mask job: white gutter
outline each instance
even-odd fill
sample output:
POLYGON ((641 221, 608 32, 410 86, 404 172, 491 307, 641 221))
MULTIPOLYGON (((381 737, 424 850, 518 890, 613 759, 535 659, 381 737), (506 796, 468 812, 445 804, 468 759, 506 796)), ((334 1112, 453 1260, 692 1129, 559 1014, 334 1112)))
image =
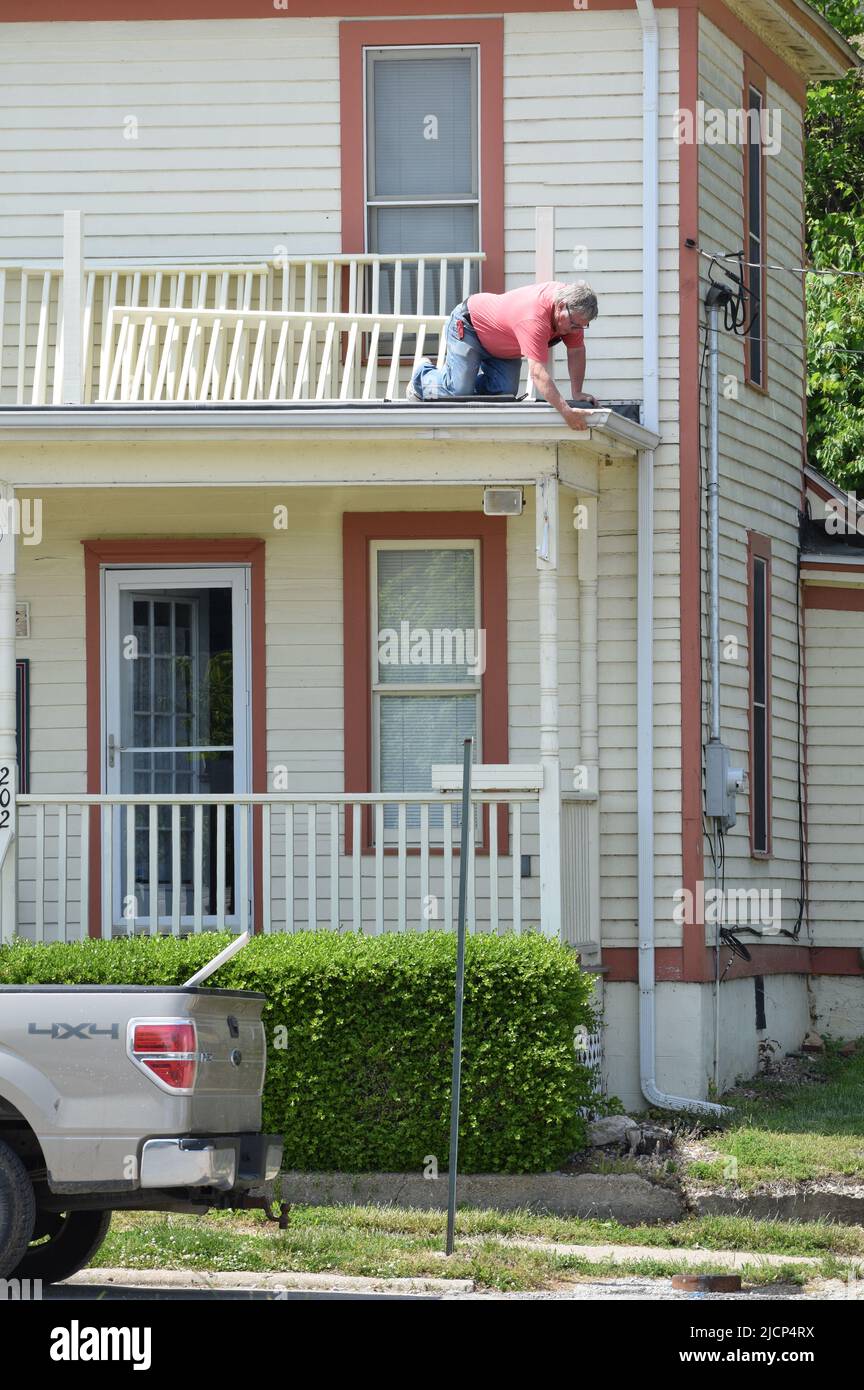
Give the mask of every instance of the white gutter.
POLYGON ((327 405, 264 407, 142 405, 16 407, 0 407, 0 443, 51 440, 64 435, 74 438, 113 438, 157 436, 166 439, 197 436, 249 440, 281 433, 287 440, 295 431, 324 438, 346 431, 389 440, 403 436, 409 439, 458 437, 459 433, 494 434, 514 442, 582 444, 601 448, 607 440, 632 453, 656 447, 659 439, 643 426, 606 407, 589 411, 589 429, 573 432, 546 402, 488 405, 404 405, 386 402, 374 407, 327 405))
MULTIPOLYGON (((637 779, 640 1085, 647 1102, 661 1108, 723 1115, 725 1108, 708 1102, 662 1093, 656 1083, 656 1004, 654 908, 654 767, 653 652, 654 641, 653 448, 639 453, 638 488, 637 702, 637 779)), ((655 437, 659 435, 659 28, 653 0, 636 0, 643 37, 643 371, 644 425, 655 437)))

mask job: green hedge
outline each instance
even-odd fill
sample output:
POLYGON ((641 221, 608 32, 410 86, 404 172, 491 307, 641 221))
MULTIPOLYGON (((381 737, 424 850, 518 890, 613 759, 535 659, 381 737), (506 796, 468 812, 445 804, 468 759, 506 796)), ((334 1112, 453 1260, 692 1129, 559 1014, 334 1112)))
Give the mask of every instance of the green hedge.
MULTIPOLYGON (((442 932, 378 937, 314 932, 257 937, 213 978, 212 984, 264 992, 268 1061, 264 1100, 264 1129, 285 1136, 285 1167, 302 1170, 419 1171, 428 1155, 435 1155, 442 1170, 447 1167, 456 939, 442 932)), ((586 1142, 580 1111, 592 1094, 592 1077, 573 1049, 574 1029, 592 1022, 590 978, 581 972, 571 951, 536 934, 519 937, 478 936, 467 939, 460 1167, 465 1171, 531 1172, 555 1169, 586 1142)), ((45 945, 16 942, 0 950, 0 983, 181 983, 226 944, 227 938, 210 933, 192 938, 141 938, 45 945)))

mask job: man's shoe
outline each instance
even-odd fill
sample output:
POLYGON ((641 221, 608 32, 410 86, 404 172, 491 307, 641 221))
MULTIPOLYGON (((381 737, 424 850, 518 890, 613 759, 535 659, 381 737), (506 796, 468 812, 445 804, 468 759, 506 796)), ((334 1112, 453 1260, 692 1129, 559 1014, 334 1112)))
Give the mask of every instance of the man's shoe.
POLYGON ((424 398, 415 389, 413 383, 413 378, 420 367, 425 366, 433 367, 432 360, 427 357, 423 357, 412 375, 412 377, 406 389, 406 399, 412 401, 421 402, 424 398))

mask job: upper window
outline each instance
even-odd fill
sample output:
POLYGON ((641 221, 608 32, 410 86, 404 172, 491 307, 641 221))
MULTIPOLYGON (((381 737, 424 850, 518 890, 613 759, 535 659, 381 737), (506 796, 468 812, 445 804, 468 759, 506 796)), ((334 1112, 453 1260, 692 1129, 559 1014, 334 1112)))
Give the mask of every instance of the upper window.
POLYGON ((350 255, 378 254, 380 278, 369 275, 365 304, 398 305, 402 313, 414 313, 418 287, 423 292, 422 313, 444 313, 477 288, 496 293, 504 290, 504 24, 500 17, 339 21, 342 251, 350 255), (392 258, 430 256, 420 287, 415 269, 406 264, 394 268, 392 258), (481 261, 464 264, 460 256, 483 254, 481 261))
MULTIPOLYGON (((479 158, 478 55, 476 47, 458 47, 366 49, 365 60, 366 122, 366 232, 369 251, 386 255, 479 251, 479 158)), ((383 268, 380 309, 412 312, 419 299, 415 268, 407 264, 396 283, 394 268, 383 268)), ((434 312, 450 308, 462 298, 462 268, 455 262, 449 271, 445 306, 438 306, 440 288, 437 263, 427 267, 419 302, 424 310, 434 312)))
POLYGON ((746 379, 751 385, 764 389, 766 385, 766 340, 765 265, 766 257, 765 234, 765 155, 762 136, 765 108, 764 79, 748 76, 746 87, 748 118, 745 151, 745 199, 746 221, 745 259, 749 264, 745 273, 745 282, 748 292, 748 334, 745 353, 746 379))

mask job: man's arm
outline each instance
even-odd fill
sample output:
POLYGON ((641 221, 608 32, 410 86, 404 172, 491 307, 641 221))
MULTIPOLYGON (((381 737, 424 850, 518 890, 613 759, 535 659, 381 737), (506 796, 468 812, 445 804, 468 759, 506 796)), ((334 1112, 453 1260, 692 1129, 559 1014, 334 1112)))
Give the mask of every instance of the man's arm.
POLYGON ((575 409, 568 404, 561 395, 545 364, 545 363, 529 358, 528 363, 529 374, 539 394, 558 411, 569 427, 575 430, 584 430, 590 428, 587 413, 582 410, 575 409))
POLYGON ((582 347, 568 348, 567 353, 568 372, 571 384, 572 394, 573 399, 583 398, 590 404, 596 406, 596 399, 592 394, 583 392, 583 386, 585 377, 587 356, 584 344, 582 347))

